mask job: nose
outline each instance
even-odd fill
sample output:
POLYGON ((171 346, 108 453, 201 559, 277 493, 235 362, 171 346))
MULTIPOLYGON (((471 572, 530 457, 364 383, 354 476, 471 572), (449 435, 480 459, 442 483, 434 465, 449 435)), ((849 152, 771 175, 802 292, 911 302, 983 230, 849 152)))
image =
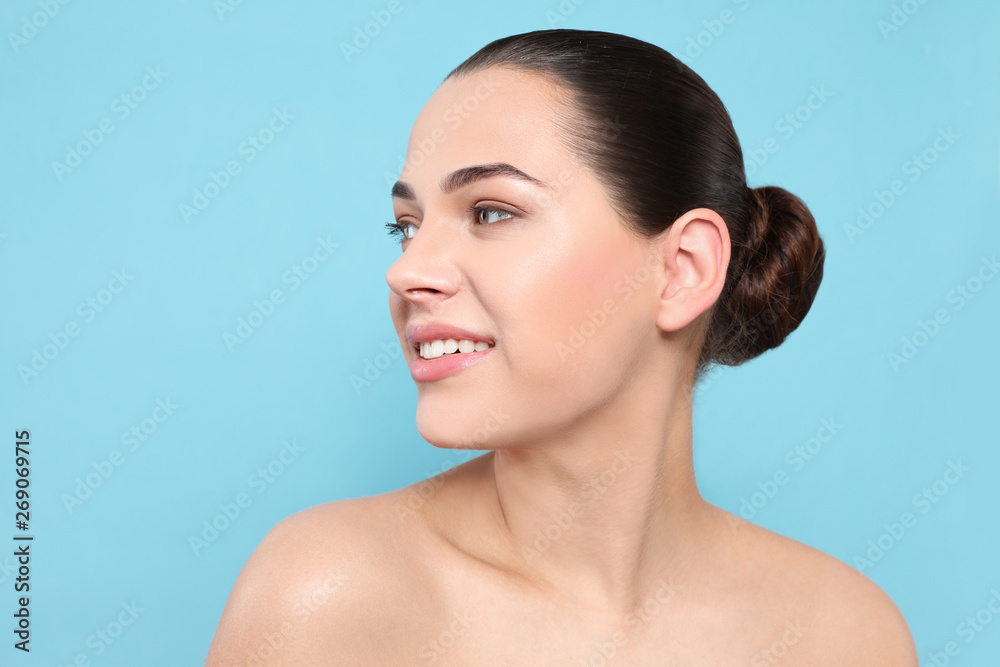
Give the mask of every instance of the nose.
POLYGON ((407 302, 429 304, 446 299, 456 292, 460 283, 460 272, 452 257, 454 250, 454 235, 449 236, 444 224, 436 225, 426 219, 419 229, 408 242, 406 248, 389 268, 386 275, 386 281, 393 293, 407 302))

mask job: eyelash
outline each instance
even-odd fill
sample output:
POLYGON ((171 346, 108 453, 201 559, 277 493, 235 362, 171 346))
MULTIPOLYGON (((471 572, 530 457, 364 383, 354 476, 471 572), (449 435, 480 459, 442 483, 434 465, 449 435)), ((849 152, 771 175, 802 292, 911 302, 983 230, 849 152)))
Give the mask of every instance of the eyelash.
MULTIPOLYGON (((400 243, 405 240, 409 240, 405 236, 404 229, 414 223, 408 222, 391 222, 385 224, 389 235, 400 239, 400 243)), ((483 212, 504 214, 506 216, 497 222, 515 217, 513 213, 504 209, 486 206, 474 206, 468 207, 467 212, 473 214, 478 214, 483 212)), ((478 224, 487 225, 496 224, 496 222, 491 223, 480 223, 478 224)))

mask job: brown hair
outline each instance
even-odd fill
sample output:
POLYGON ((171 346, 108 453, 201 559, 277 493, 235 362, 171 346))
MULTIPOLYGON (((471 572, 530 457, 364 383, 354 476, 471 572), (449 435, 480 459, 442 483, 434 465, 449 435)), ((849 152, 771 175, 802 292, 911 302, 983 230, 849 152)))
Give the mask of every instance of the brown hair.
POLYGON ((780 344, 798 325, 809 310, 821 283, 825 253, 813 216, 800 198, 777 186, 747 187, 742 151, 729 114, 719 98, 699 75, 662 48, 634 38, 609 32, 563 29, 531 31, 492 41, 454 69, 444 80, 497 65, 547 76, 571 94, 575 117, 558 119, 573 153, 604 182, 614 207, 632 231, 646 238, 654 238, 688 210, 704 207, 716 211, 726 223, 733 248, 723 290, 713 308, 695 375, 699 379, 710 364, 739 365, 780 344))

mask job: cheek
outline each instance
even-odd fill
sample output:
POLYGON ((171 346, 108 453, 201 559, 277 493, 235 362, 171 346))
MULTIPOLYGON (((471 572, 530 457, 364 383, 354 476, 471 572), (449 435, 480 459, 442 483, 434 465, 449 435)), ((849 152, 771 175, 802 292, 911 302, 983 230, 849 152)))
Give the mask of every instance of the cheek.
POLYGON ((629 349, 643 315, 637 309, 642 302, 628 286, 627 280, 635 271, 637 261, 634 248, 624 244, 616 236, 586 239, 562 239, 551 246, 560 250, 542 254, 534 263, 519 265, 507 274, 506 291, 510 298, 509 321, 501 330, 510 332, 509 362, 513 376, 525 382, 525 391, 587 392, 614 382, 613 374, 621 367, 621 355, 629 349))

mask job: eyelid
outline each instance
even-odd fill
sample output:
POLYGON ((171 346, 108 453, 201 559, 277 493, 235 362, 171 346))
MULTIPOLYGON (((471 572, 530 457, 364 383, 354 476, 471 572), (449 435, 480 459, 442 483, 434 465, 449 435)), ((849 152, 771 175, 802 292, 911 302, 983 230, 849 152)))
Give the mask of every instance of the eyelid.
POLYGON ((484 208, 495 209, 509 214, 515 217, 526 215, 524 211, 519 208, 512 205, 505 204, 501 204, 487 200, 479 202, 470 208, 484 208))

